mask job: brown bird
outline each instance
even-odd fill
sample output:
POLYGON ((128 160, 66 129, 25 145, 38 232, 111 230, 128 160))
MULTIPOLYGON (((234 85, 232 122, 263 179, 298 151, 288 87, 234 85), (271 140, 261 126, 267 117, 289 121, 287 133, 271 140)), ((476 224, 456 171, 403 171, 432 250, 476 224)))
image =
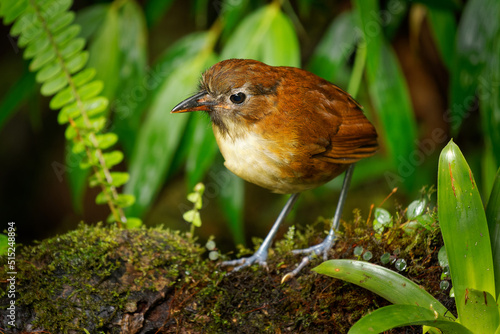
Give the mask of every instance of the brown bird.
MULTIPOLYGON (((320 186, 336 177, 359 160, 373 155, 378 147, 376 130, 364 115, 359 104, 347 93, 335 85, 309 72, 298 68, 270 66, 258 61, 245 59, 228 59, 215 64, 203 74, 198 93, 175 106, 171 113, 206 111, 211 119, 213 131, 227 168, 235 174, 247 181, 281 194, 293 194, 288 201, 267 237, 257 252, 251 257, 222 263, 226 265, 239 265, 238 269, 256 262, 265 265, 269 246, 281 223, 289 212, 300 192, 320 186)), ((293 275, 309 262, 312 253, 325 255, 333 243, 335 230, 338 224, 352 171, 352 166, 346 175, 330 236, 321 244, 295 253, 308 253, 293 275)))

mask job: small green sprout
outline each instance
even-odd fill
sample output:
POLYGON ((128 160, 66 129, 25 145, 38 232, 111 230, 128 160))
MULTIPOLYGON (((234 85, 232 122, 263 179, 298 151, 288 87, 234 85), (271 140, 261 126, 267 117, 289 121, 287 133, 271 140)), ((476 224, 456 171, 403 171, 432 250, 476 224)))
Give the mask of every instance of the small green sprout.
POLYGON ((202 199, 205 188, 204 183, 198 183, 194 188, 194 192, 187 194, 187 200, 193 203, 193 209, 187 211, 183 214, 183 218, 186 222, 191 223, 190 238, 193 238, 194 234, 194 227, 201 227, 202 222, 199 211, 203 205, 202 199))

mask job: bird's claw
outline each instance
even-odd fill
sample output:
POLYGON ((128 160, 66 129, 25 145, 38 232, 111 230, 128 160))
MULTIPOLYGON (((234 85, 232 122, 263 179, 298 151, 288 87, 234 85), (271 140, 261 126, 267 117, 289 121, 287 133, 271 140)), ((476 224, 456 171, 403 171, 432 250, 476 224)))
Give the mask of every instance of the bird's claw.
POLYGON ((303 257, 301 261, 294 270, 284 275, 281 281, 282 284, 294 277, 305 267, 309 264, 314 257, 323 254, 323 258, 326 262, 328 252, 333 245, 333 239, 327 238, 321 243, 305 249, 292 250, 292 254, 308 254, 303 257))
POLYGON ((237 271, 243 268, 248 267, 255 263, 257 263, 262 267, 266 268, 267 270, 267 256, 259 252, 256 252, 251 256, 233 260, 225 261, 221 263, 221 266, 226 267, 234 267, 232 271, 232 272, 237 271))

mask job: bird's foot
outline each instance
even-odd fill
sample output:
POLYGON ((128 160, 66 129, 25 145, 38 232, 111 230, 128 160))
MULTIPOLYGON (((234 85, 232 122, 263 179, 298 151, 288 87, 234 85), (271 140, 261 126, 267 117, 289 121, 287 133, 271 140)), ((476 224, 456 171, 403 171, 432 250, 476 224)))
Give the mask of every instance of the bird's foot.
POLYGON ((251 256, 229 261, 225 261, 221 263, 221 266, 228 267, 234 267, 232 271, 233 272, 252 265, 252 264, 257 263, 261 266, 267 269, 267 250, 263 251, 260 249, 251 256))
POLYGON ((284 283, 290 279, 298 275, 301 270, 308 265, 313 258, 317 256, 323 255, 323 258, 326 262, 327 258, 328 252, 332 247, 334 243, 334 238, 329 236, 324 239, 322 243, 310 247, 305 249, 292 250, 292 254, 306 254, 301 261, 294 270, 288 273, 282 278, 281 283, 284 283))

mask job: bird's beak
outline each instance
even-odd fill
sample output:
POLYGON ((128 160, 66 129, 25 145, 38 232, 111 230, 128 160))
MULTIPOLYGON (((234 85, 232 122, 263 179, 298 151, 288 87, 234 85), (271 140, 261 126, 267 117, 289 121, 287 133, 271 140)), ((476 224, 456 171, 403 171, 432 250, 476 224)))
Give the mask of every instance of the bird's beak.
POLYGON ((210 101, 208 93, 206 91, 202 91, 183 101, 178 104, 172 109, 171 113, 179 113, 197 111, 209 111, 211 106, 213 106, 213 102, 210 101))

